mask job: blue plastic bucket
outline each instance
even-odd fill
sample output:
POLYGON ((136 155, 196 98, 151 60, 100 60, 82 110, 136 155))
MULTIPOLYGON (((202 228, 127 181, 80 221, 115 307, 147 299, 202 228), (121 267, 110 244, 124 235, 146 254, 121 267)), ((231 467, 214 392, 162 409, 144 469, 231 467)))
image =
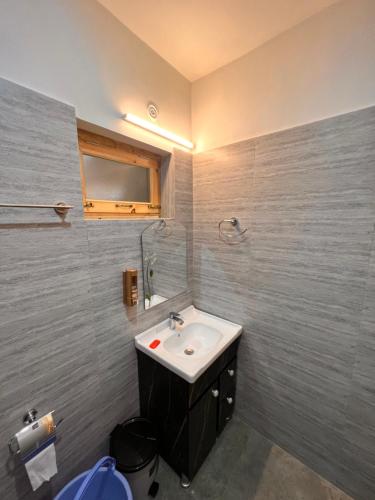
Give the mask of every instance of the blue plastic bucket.
POLYGON ((92 469, 81 474, 75 478, 63 488, 54 500, 134 500, 129 485, 124 476, 115 469, 116 461, 111 457, 104 457, 98 461, 92 469))

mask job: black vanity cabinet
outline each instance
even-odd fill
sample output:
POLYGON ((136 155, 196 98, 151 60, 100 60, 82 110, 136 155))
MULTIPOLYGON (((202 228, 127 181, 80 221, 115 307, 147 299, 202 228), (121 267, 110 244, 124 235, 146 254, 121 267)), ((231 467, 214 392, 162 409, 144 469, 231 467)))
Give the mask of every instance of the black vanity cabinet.
POLYGON ((180 475, 191 481, 207 456, 215 442, 217 437, 231 418, 234 411, 236 382, 236 357, 239 341, 238 337, 220 356, 195 382, 191 384, 142 352, 137 349, 141 415, 151 420, 157 427, 159 433, 160 453, 166 462, 180 475))
POLYGON ((235 397, 236 379, 236 370, 237 360, 235 357, 227 366, 222 372, 219 379, 220 395, 220 402, 218 410, 218 422, 217 426, 218 430, 218 435, 222 431, 226 424, 231 418, 233 413, 235 397))

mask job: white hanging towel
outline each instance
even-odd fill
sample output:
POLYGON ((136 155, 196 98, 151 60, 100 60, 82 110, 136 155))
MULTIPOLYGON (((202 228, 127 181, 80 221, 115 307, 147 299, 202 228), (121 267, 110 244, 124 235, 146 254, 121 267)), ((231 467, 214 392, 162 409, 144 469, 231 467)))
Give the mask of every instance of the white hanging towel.
POLYGON ((53 443, 52 443, 35 456, 25 463, 25 467, 33 490, 34 491, 42 485, 45 481, 49 481, 57 472, 56 458, 55 447, 53 443))

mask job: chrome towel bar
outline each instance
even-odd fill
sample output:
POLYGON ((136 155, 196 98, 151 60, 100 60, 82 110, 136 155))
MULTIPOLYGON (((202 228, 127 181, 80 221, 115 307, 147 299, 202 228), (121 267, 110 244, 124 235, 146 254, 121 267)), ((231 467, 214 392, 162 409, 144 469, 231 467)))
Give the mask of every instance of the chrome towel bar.
POLYGON ((68 205, 63 202, 58 203, 54 204, 47 205, 49 204, 22 204, 0 203, 0 208, 21 208, 42 209, 54 209, 57 214, 62 216, 66 215, 67 211, 75 207, 72 205, 68 205))

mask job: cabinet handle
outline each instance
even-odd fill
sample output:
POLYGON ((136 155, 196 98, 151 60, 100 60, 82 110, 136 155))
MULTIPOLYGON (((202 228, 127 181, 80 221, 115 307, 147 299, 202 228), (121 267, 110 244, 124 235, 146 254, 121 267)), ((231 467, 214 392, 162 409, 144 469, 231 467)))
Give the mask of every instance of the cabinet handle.
POLYGON ((215 399, 216 398, 219 396, 219 391, 217 389, 213 389, 215 390, 212 390, 212 395, 215 399))
POLYGON ((228 369, 228 371, 227 371, 230 377, 233 377, 235 372, 233 369, 228 369))
POLYGON ((231 397, 227 397, 226 399, 228 404, 230 405, 233 404, 233 398, 231 397))

